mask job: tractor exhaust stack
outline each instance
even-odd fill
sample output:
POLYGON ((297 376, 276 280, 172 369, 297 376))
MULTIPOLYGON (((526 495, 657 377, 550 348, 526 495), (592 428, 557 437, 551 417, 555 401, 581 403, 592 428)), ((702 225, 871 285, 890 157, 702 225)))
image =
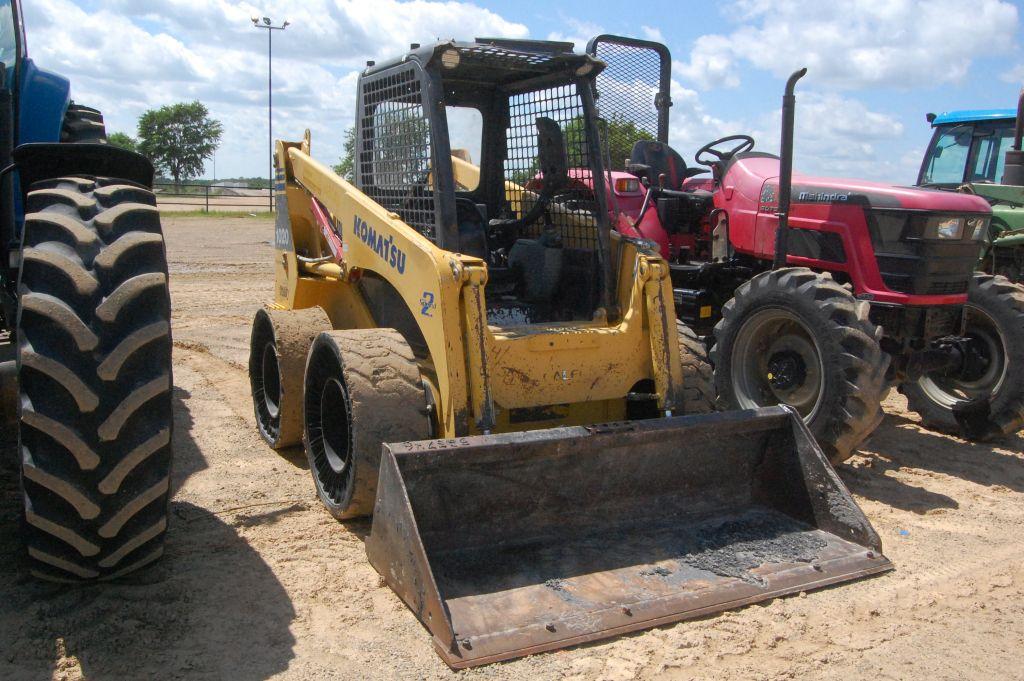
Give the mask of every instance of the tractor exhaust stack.
POLYGON ((1024 89, 1022 89, 1018 102, 1013 146, 1006 152, 1004 173, 1001 184, 1016 186, 1024 186, 1024 150, 1022 150, 1022 136, 1024 136, 1024 89))
POLYGON ((433 635, 437 652, 452 668, 464 668, 560 648, 726 610, 767 599, 850 580, 891 569, 875 532, 827 461, 797 413, 786 406, 758 410, 384 445, 372 529, 366 545, 369 561, 433 635))
POLYGON ((807 74, 807 69, 803 68, 793 73, 789 78, 786 85, 782 108, 782 129, 780 151, 780 168, 779 185, 778 222, 773 263, 773 270, 786 266, 788 250, 788 216, 791 200, 795 108, 796 104, 794 91, 797 81, 807 74))

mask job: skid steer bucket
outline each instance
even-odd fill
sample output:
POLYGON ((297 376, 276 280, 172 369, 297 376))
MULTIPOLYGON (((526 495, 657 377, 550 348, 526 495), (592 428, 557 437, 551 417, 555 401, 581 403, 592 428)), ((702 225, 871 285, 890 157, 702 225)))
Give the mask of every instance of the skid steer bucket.
POLYGON ((876 534, 796 414, 783 406, 758 410, 445 440, 384 445, 373 526, 366 548, 370 562, 433 634, 438 653, 453 668, 467 667, 558 648, 737 607, 757 601, 853 579, 891 569, 876 534))

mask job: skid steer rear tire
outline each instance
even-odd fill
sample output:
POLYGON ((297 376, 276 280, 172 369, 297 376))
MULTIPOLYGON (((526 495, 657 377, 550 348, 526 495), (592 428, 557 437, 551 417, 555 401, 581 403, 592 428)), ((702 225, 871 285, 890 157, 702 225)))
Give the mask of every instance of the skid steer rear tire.
POLYGON ((413 352, 400 334, 392 329, 364 329, 322 332, 313 342, 306 365, 304 397, 304 443, 318 496, 335 519, 344 520, 371 514, 374 506, 382 443, 427 439, 431 435, 425 391, 413 352))
POLYGON ((33 184, 28 195, 19 290, 18 345, 21 475, 27 548, 33 574, 56 582, 112 578, 151 563, 162 554, 170 493, 172 413, 170 309, 165 251, 154 194, 144 187, 111 178, 67 177, 33 184))
POLYGON ((846 460, 882 421, 881 400, 889 358, 879 347, 881 332, 869 319, 869 304, 855 299, 851 293, 826 274, 818 274, 807 268, 785 268, 760 274, 737 288, 734 298, 723 307, 723 316, 715 328, 715 341, 710 354, 714 366, 717 392, 724 409, 745 409, 787 402, 795 405, 833 465, 846 460))
POLYGON ((708 357, 706 346, 693 330, 681 322, 677 321, 677 336, 683 373, 683 390, 684 396, 683 413, 687 415, 711 413, 716 410, 716 404, 713 368, 708 357))
POLYGON ((899 390, 906 396, 909 410, 919 413, 925 425, 937 430, 958 434, 968 439, 979 440, 1014 433, 1024 427, 1024 308, 1024 287, 1011 282, 1003 276, 976 273, 968 292, 966 333, 968 337, 978 339, 990 363, 982 376, 967 382, 954 378, 926 376, 900 385, 899 390), (956 407, 965 407, 961 422, 953 415, 956 407), (976 400, 980 409, 971 409, 968 404, 976 400))
POLYGON ((321 307, 297 310, 278 310, 260 309, 254 318, 250 344, 249 372, 256 422, 261 436, 275 450, 297 445, 301 442, 303 431, 303 383, 306 360, 313 341, 319 333, 333 329, 329 318, 321 307))

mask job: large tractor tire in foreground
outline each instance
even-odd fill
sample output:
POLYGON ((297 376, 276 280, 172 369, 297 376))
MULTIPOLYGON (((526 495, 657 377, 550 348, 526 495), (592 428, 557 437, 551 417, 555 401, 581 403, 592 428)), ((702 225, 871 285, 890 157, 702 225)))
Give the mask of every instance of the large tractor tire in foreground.
POLYGON ((339 520, 371 515, 375 501, 382 443, 428 439, 431 433, 425 391, 417 363, 408 344, 396 330, 382 328, 323 332, 317 337, 310 350, 305 373, 304 406, 304 444, 319 498, 331 514, 339 520))
POLYGON ((935 429, 959 434, 969 439, 981 440, 996 436, 1014 433, 1024 427, 1024 287, 1010 282, 1005 277, 976 273, 968 292, 965 333, 970 340, 967 362, 955 372, 935 372, 901 385, 899 390, 907 397, 909 409, 918 413, 924 424, 935 429))
POLYGON ((307 309, 291 310, 260 309, 255 315, 250 342, 249 372, 255 415, 260 435, 275 450, 300 444, 303 432, 303 383, 306 360, 313 341, 319 333, 333 329, 326 312, 319 306, 307 309))
POLYGON ((879 347, 880 329, 869 321, 869 304, 855 299, 851 293, 826 274, 818 274, 806 268, 785 268, 760 274, 738 288, 733 299, 723 307, 723 318, 715 327, 715 341, 710 354, 714 366, 717 394, 724 409, 747 409, 785 403, 796 408, 833 464, 845 461, 882 421, 881 401, 888 358, 879 347))
POLYGON ((677 320, 677 336, 683 373, 683 384, 684 396, 683 413, 687 415, 711 413, 716 410, 716 404, 713 367, 710 362, 705 345, 692 329, 677 320))
POLYGON ((20 434, 24 521, 32 573, 58 582, 114 578, 150 563, 162 555, 170 490, 172 407, 170 308, 164 245, 154 195, 145 188, 118 179, 75 177, 36 183, 28 194, 21 273, 19 284, 18 357, 21 420, 20 434))

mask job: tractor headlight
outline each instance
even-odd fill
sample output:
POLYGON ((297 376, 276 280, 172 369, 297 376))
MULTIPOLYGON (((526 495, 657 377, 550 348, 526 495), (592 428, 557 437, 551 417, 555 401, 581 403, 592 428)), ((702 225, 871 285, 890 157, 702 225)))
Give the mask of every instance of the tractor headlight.
POLYGON ((974 241, 985 242, 989 241, 989 233, 990 217, 975 217, 967 218, 967 232, 974 241))
POLYGON ((927 239, 959 240, 963 237, 965 226, 965 218, 961 217, 955 217, 944 216, 929 218, 926 222, 923 237, 927 239))

